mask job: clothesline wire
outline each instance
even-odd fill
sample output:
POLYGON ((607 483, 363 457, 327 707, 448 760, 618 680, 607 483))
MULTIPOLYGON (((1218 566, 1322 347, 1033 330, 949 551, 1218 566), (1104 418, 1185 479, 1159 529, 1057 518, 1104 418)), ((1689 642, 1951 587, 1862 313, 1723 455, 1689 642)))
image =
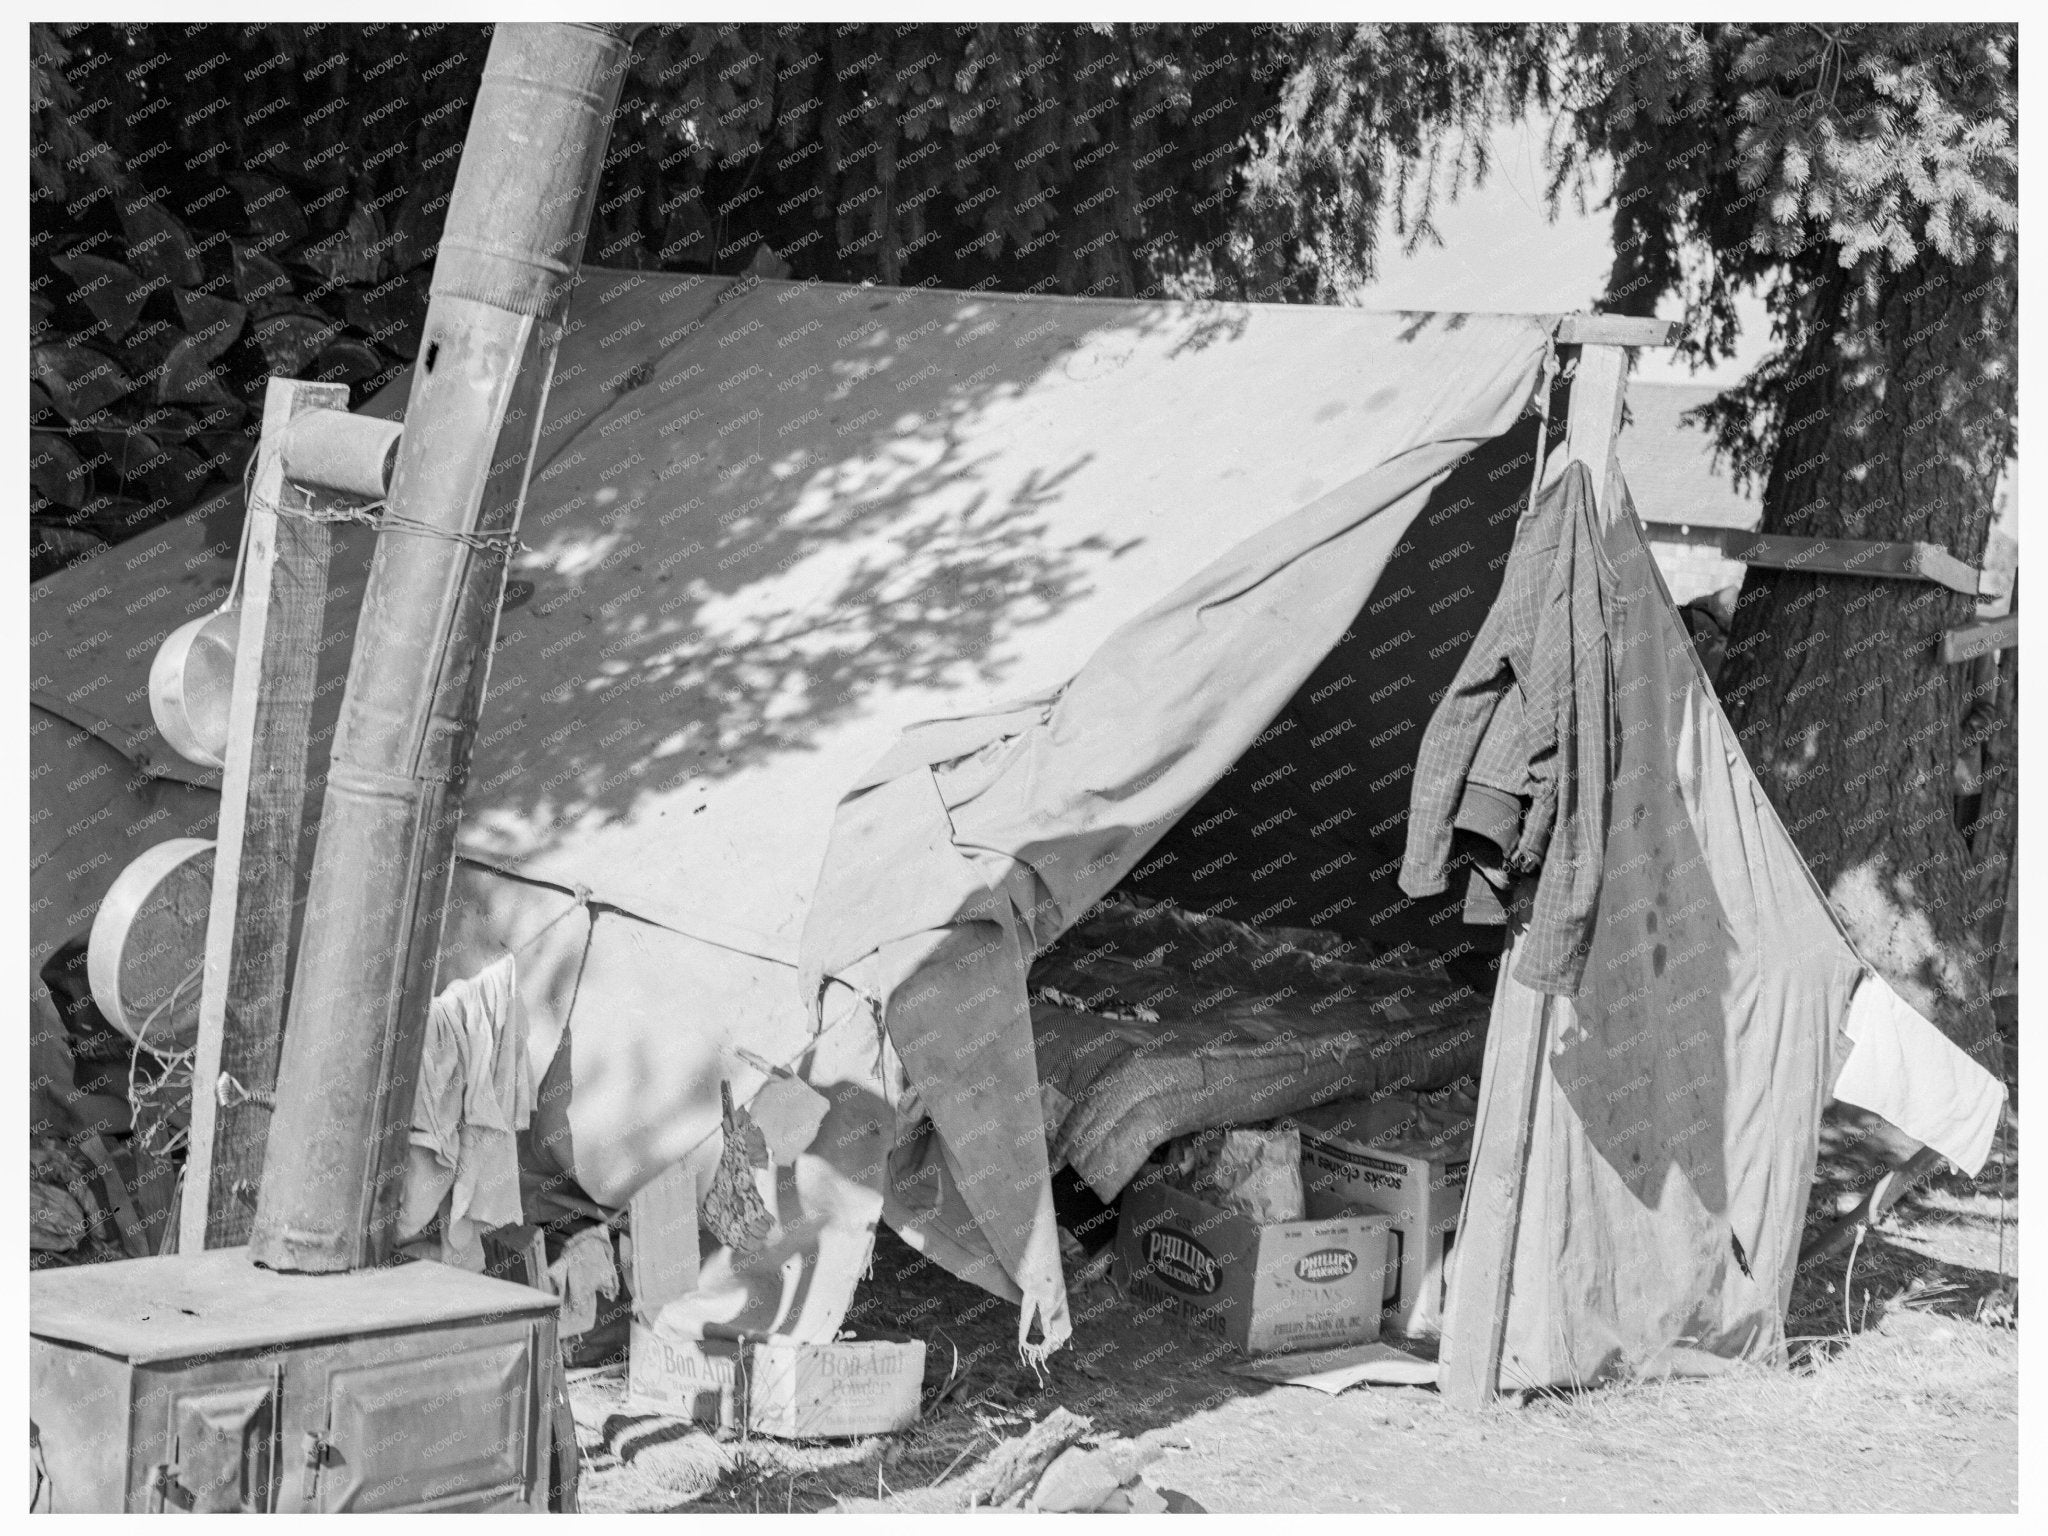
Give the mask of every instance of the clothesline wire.
MULTIPOLYGON (((828 1035, 862 1013, 857 1000, 856 1005, 850 1008, 835 1021, 825 1026, 815 1035, 808 1038, 782 1062, 776 1064, 782 1072, 794 1073, 795 1063, 812 1050, 828 1035)), ((678 1165, 686 1161, 709 1143, 713 1135, 723 1133, 724 1121, 722 1116, 717 1125, 707 1130, 675 1159, 672 1165, 678 1165)), ((631 1206, 620 1206, 601 1218, 606 1227, 613 1227, 628 1215, 631 1206)))
MULTIPOLYGON (((181 1065, 191 1067, 196 1052, 190 1049, 167 1053, 145 1044, 149 1029, 203 973, 203 961, 192 967, 163 1000, 139 1024, 131 1052, 129 1080, 131 1102, 140 1102, 136 1087, 140 1053, 146 1048, 166 1064, 167 1072, 181 1065)), ((573 888, 574 900, 505 952, 509 957, 521 955, 572 913, 587 909, 595 896, 591 887, 578 883, 573 888)), ((776 1066, 783 1071, 794 1071, 794 1065, 827 1034, 840 1027, 861 1012, 856 1005, 801 1045, 776 1066)), ((602 1218, 604 1226, 614 1227, 626 1216, 630 1207, 622 1206, 602 1218)), ((677 1161, 685 1160, 708 1142, 713 1132, 708 1129, 677 1161)), ((581 972, 580 964, 576 987, 580 990, 581 972)), ((174 1141, 167 1151, 176 1149, 174 1141)))
MULTIPOLYGON (((520 941, 504 950, 506 955, 515 957, 527 950, 558 924, 574 913, 588 909, 594 900, 593 888, 579 882, 573 886, 573 900, 520 941)), ((856 1006, 815 1035, 807 1039, 785 1060, 775 1065, 780 1071, 791 1072, 796 1062, 826 1035, 860 1012, 856 1006)), ((722 1133, 724 1121, 722 1116, 717 1126, 706 1131, 676 1159, 677 1163, 685 1161, 708 1143, 714 1133, 722 1133)), ((589 949, 589 942, 586 936, 568 1011, 573 1016, 589 949)), ((608 1229, 615 1227, 627 1217, 631 1206, 623 1205, 601 1215, 601 1224, 608 1229)), ((594 1209, 603 1211, 603 1207, 591 1202, 594 1209)))

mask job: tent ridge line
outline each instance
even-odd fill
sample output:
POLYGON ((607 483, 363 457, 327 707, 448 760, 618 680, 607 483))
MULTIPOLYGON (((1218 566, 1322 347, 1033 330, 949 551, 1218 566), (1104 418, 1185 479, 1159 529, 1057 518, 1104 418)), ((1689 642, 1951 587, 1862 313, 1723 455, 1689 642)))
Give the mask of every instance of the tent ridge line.
MULTIPOLYGON (((871 293, 888 304, 901 302, 901 296, 913 292, 1042 307, 1128 309, 1141 306, 1200 314, 1227 310, 1299 315, 1413 316, 1536 321, 1552 332, 1560 343, 1577 345, 1664 346, 1675 343, 1679 321, 1585 311, 1468 310, 1407 305, 1385 308, 1348 304, 1300 304, 1275 301, 1177 298, 1168 295, 1130 296, 1014 292, 995 289, 949 288, 936 284, 909 287, 796 279, 760 278, 738 296, 742 299, 766 289, 871 293)), ((634 269, 592 269, 655 282, 661 275, 634 269)), ((727 294, 744 279, 734 276, 723 278, 727 294)), ((713 305, 734 301, 720 296, 713 305)))
POLYGON ((131 764, 136 771, 153 779, 182 784, 188 787, 217 791, 222 787, 220 770, 208 770, 184 764, 172 754, 167 754, 169 760, 160 762, 153 755, 139 756, 138 749, 150 739, 145 736, 138 741, 121 739, 126 733, 110 720, 89 717, 92 713, 44 690, 31 688, 28 702, 72 726, 89 733, 131 764))

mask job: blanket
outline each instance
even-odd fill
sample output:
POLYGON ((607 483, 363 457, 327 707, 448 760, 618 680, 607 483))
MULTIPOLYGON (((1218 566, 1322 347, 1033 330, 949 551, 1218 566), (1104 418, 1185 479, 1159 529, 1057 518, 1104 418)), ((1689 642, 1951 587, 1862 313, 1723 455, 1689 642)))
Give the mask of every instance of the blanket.
POLYGON ((1164 904, 1120 898, 1104 903, 1038 956, 1030 974, 1031 1015, 1051 1162, 1070 1166, 1104 1199, 1114 1198, 1157 1146, 1176 1135, 1216 1126, 1257 1122, 1336 1100, 1369 1098, 1390 1087, 1433 1090, 1478 1072, 1491 1000, 1450 976, 1435 957, 1371 955, 1360 941, 1313 929, 1261 928, 1164 904))

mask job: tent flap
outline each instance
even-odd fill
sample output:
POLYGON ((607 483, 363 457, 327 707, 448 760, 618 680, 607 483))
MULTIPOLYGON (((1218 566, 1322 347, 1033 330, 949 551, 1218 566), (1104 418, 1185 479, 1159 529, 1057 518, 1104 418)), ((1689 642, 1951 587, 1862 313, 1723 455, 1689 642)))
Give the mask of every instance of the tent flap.
POLYGON ((1608 617, 1613 687, 1622 715, 1598 915, 1579 993, 1549 999, 1549 1052, 1542 1072, 1508 1303, 1502 1380, 1541 1386, 1583 1384, 1614 1374, 1689 1370, 1699 1357, 1767 1357, 1778 1350, 1840 1025, 1862 968, 1741 754, 1665 592, 1630 505, 1605 535, 1618 586, 1608 617))
POLYGON ((978 735, 958 720, 907 737, 888 760, 903 776, 842 802, 802 941, 803 993, 869 954, 910 955, 884 1006, 886 1026, 934 1123, 966 1201, 1025 1300, 1025 1331, 1037 1317, 1047 1347, 1066 1333, 1026 990, 1027 958, 1113 887, 1248 748, 1352 624, 1429 492, 1466 454, 1507 431, 1529 400, 1547 340, 1540 325, 1488 323, 1449 335, 1425 330, 1383 335, 1379 390, 1355 404, 1358 431, 1380 451, 1377 464, 1235 546, 1107 636, 1038 719, 1028 710, 988 714, 978 735), (961 854, 960 867, 948 867, 936 842, 942 833, 961 854), (953 755, 921 763, 913 741, 953 755))

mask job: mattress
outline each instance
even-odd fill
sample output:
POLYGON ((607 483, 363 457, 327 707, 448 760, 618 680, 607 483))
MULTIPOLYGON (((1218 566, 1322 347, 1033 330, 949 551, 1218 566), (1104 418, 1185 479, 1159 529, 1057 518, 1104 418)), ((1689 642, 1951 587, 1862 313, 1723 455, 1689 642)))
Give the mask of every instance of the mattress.
POLYGON ((1038 957, 1029 975, 1031 1011, 1052 1164, 1071 1166, 1103 1200, 1113 1199, 1159 1145, 1177 1135, 1217 1126, 1254 1123, 1337 1100, 1366 1099, 1396 1087, 1424 1092, 1478 1073, 1491 1000, 1453 978, 1434 957, 1373 955, 1362 941, 1316 930, 1259 927, 1172 906, 1120 899, 1104 903, 1038 957))

